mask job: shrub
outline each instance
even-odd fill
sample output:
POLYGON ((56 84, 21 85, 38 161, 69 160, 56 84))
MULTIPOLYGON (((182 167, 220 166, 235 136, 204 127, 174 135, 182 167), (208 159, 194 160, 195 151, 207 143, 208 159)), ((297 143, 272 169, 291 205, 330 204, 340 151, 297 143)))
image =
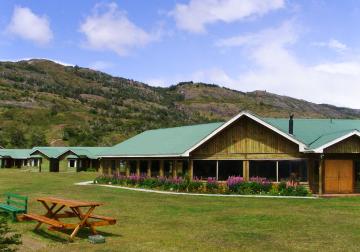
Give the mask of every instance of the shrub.
POLYGON ((188 192, 197 192, 201 191, 204 186, 202 182, 196 178, 196 179, 192 180, 194 181, 189 181, 189 183, 187 189, 188 192))
POLYGON ((271 184, 267 179, 259 177, 251 177, 249 181, 245 181, 242 177, 229 177, 227 181, 227 185, 229 189, 229 191, 233 193, 244 194, 260 194, 267 193, 269 192, 271 188, 271 184))
POLYGON ((308 196, 310 193, 304 186, 300 185, 292 185, 288 184, 285 182, 281 182, 278 186, 277 191, 277 195, 286 196, 308 196))
POLYGON ((192 179, 177 177, 172 178, 162 177, 149 177, 145 175, 138 175, 132 174, 128 176, 117 174, 115 175, 104 175, 97 177, 94 181, 94 183, 108 184, 115 184, 125 186, 139 187, 144 188, 166 190, 166 191, 208 193, 230 193, 248 195, 261 194, 265 194, 287 196, 306 196, 310 194, 304 186, 282 182, 278 184, 273 184, 265 178, 255 177, 250 178, 249 181, 245 181, 243 177, 229 177, 226 184, 221 184, 214 178, 209 177, 205 183, 197 178, 192 179))
POLYGON ((207 191, 212 192, 212 193, 217 192, 217 191, 219 187, 218 181, 214 178, 209 177, 207 180, 206 185, 206 187, 207 191))
POLYGON ((238 187, 244 182, 244 178, 242 177, 238 177, 232 176, 230 177, 229 177, 227 181, 227 185, 229 189, 230 192, 236 192, 238 191, 238 187))
POLYGON ((0 251, 9 252, 16 251, 16 250, 14 246, 17 245, 21 244, 20 234, 14 233, 10 228, 9 229, 7 216, 1 215, 0 216, 0 251))

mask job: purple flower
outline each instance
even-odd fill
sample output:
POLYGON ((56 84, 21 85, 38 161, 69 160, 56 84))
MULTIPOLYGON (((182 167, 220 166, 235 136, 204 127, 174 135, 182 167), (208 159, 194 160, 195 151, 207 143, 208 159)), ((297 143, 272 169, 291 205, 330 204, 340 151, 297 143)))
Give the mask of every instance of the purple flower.
POLYGON ((227 182, 227 186, 230 188, 235 186, 239 184, 244 182, 244 178, 242 177, 236 176, 232 176, 228 178, 227 182))

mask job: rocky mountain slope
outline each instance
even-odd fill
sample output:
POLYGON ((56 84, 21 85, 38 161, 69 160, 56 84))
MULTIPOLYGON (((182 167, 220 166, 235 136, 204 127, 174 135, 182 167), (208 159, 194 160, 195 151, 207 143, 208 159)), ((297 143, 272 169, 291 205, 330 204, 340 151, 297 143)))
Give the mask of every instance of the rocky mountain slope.
POLYGON ((316 104, 302 100, 261 91, 250 92, 246 93, 203 83, 184 82, 168 88, 161 88, 153 87, 137 81, 111 76, 105 73, 85 68, 60 65, 51 61, 34 59, 34 60, 15 62, 0 62, 0 146, 11 147, 30 147, 34 145, 111 145, 146 129, 174 126, 225 120, 242 110, 249 110, 262 116, 287 117, 290 113, 294 113, 296 117, 339 118, 360 118, 360 110, 338 107, 322 104, 316 104))

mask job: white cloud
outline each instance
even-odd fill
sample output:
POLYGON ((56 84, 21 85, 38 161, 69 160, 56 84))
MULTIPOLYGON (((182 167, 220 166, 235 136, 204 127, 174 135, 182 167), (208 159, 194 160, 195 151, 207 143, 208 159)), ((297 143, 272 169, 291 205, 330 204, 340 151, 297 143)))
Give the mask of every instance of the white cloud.
POLYGON ((89 68, 96 70, 101 71, 107 70, 113 67, 114 66, 113 63, 105 61, 99 60, 94 62, 89 65, 89 68))
POLYGON ((336 74, 348 76, 360 76, 360 62, 350 61, 350 62, 330 63, 326 63, 320 64, 314 67, 314 70, 330 74, 336 74))
POLYGON ((313 43, 314 46, 323 47, 327 47, 327 48, 335 50, 339 52, 342 52, 348 49, 348 46, 345 44, 335 39, 330 39, 329 41, 325 42, 317 42, 313 43))
POLYGON ((48 58, 31 57, 26 57, 28 58, 22 58, 14 59, 4 58, 0 59, 0 61, 16 62, 23 61, 30 61, 35 59, 36 60, 47 60, 52 61, 58 64, 65 66, 75 66, 75 64, 70 63, 59 60, 48 58))
POLYGON ((270 11, 282 8, 285 4, 285 0, 207 0, 190 0, 189 4, 176 4, 175 8, 170 13, 175 19, 177 27, 190 32, 199 33, 205 32, 206 30, 205 26, 212 23, 221 22, 229 23, 246 19, 246 18, 260 16, 265 14, 270 11))
POLYGON ((187 78, 185 79, 189 79, 195 82, 203 82, 213 84, 220 84, 218 85, 224 84, 231 85, 235 84, 230 76, 223 70, 221 68, 213 67, 213 68, 198 70, 193 73, 187 78))
POLYGON ((137 26, 128 19, 126 13, 118 8, 117 3, 112 3, 107 5, 96 5, 92 14, 86 18, 80 27, 80 31, 86 36, 86 41, 85 43, 86 47, 97 50, 108 50, 116 52, 118 55, 122 56, 127 55, 132 48, 142 47, 159 38, 157 33, 149 33, 137 26))
POLYGON ((17 6, 14 9, 10 23, 7 28, 7 32, 15 36, 17 36, 23 39, 32 41, 39 45, 43 45, 47 44, 52 40, 53 36, 50 26, 50 24, 46 16, 39 16, 32 12, 29 8, 17 6))
POLYGON ((306 65, 291 51, 291 46, 296 43, 301 34, 299 34, 299 29, 293 21, 283 23, 279 28, 263 30, 257 33, 234 37, 221 40, 216 43, 217 46, 229 48, 236 46, 240 46, 252 66, 252 70, 240 72, 237 76, 228 77, 230 80, 225 85, 232 88, 250 91, 258 89, 308 100, 320 103, 327 103, 344 106, 360 108, 360 104, 357 93, 360 93, 360 61, 355 58, 348 61, 336 61, 306 65))
POLYGON ((149 84, 149 85, 157 87, 164 87, 169 86, 169 84, 165 79, 161 78, 149 78, 151 79, 147 79, 143 81, 145 84, 149 84))

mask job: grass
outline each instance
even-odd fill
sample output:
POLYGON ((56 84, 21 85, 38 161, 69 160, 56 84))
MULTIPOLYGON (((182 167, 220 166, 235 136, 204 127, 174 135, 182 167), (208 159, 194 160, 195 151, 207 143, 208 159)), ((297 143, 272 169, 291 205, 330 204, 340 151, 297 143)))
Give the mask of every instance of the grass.
POLYGON ((87 232, 82 232, 74 243, 68 243, 63 234, 50 232, 44 226, 39 233, 33 232, 34 222, 13 223, 12 227, 22 234, 24 243, 23 251, 96 251, 263 251, 358 251, 360 247, 360 197, 312 200, 304 199, 224 198, 156 194, 93 186, 75 186, 75 182, 94 179, 95 173, 62 174, 50 173, 44 174, 23 172, 16 170, 0 170, 0 193, 9 191, 30 196, 30 212, 40 213, 44 211, 43 207, 35 201, 36 197, 49 195, 75 199, 100 201, 106 204, 97 209, 96 213, 116 217, 118 221, 117 225, 99 228, 106 237, 106 243, 94 245, 87 242, 87 232))

